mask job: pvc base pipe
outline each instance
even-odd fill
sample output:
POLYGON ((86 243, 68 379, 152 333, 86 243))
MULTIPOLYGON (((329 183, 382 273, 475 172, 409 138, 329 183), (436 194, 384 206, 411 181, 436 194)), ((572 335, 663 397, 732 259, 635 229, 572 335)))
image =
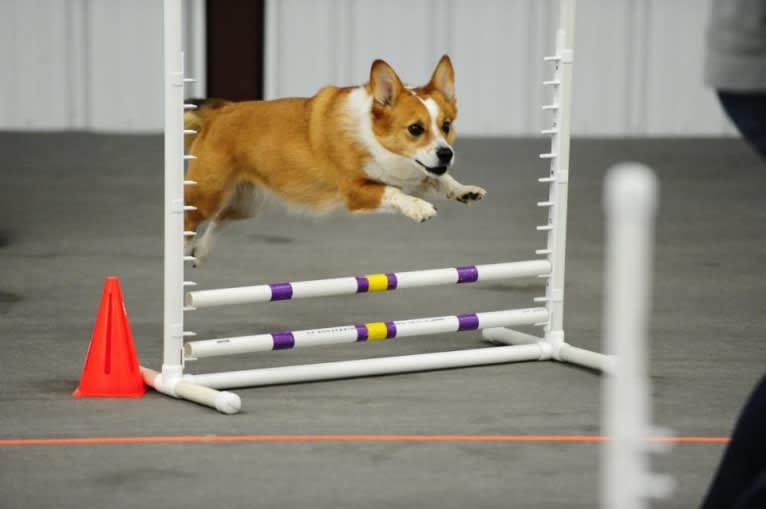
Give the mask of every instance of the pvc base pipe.
POLYGON ((141 367, 141 372, 145 383, 159 392, 173 397, 190 401, 213 408, 224 414, 233 414, 239 412, 241 408, 241 398, 236 394, 225 391, 221 391, 179 378, 171 381, 165 380, 160 373, 149 368, 141 367))
POLYGON ((543 338, 503 327, 499 327, 497 328, 487 328, 482 331, 482 336, 485 340, 498 345, 502 344, 507 345, 512 345, 531 344, 543 341, 543 338))
POLYGON ((549 359, 551 354, 544 343, 529 345, 496 347, 379 358, 279 367, 193 375, 185 375, 184 379, 198 384, 220 389, 225 388, 250 387, 382 375, 506 363, 549 359))

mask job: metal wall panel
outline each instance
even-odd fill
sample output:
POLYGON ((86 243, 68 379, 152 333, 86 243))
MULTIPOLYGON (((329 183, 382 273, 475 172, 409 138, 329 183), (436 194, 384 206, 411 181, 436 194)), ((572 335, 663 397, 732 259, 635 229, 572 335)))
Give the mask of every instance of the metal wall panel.
MULTIPOLYGON (((357 84, 367 80, 371 61, 383 57, 397 69, 405 83, 424 83, 441 55, 449 52, 456 67, 460 112, 459 133, 484 136, 535 135, 546 122, 541 109, 546 92, 540 84, 546 69, 540 58, 552 48, 558 1, 546 0, 267 0, 266 61, 266 97, 309 95, 326 84, 357 84)), ((158 0, 1 0, 0 5, 0 129, 89 129, 115 131, 156 131, 162 126, 162 3, 158 0)), ((708 2, 683 0, 579 0, 577 19, 573 128, 578 135, 713 135, 733 133, 710 91, 702 85, 702 63, 708 2)), ((188 74, 204 75, 204 0, 187 0, 186 40, 188 74)), ((204 82, 188 88, 188 95, 204 96, 204 82)))
POLYGON ((708 10, 701 8, 699 0, 652 0, 643 2, 648 13, 646 44, 648 64, 642 81, 646 86, 645 110, 647 114, 646 134, 653 135, 668 132, 696 132, 716 134, 728 131, 728 124, 724 121, 717 103, 712 98, 711 91, 702 86, 702 63, 704 56, 704 31, 709 15, 708 10))
POLYGON ((589 0, 578 2, 577 23, 575 34, 575 61, 573 86, 572 127, 574 132, 581 134, 616 133, 635 132, 643 127, 632 118, 633 111, 630 107, 632 85, 640 69, 632 65, 633 59, 639 52, 631 52, 631 57, 627 58, 625 52, 630 46, 630 38, 635 20, 629 2, 608 0, 589 0))
POLYGON ((46 0, 26 0, 2 3, 0 14, 0 48, 3 64, 0 92, 2 96, 0 113, 3 123, 24 128, 34 128, 46 126, 61 128, 69 126, 68 86, 70 68, 67 47, 62 43, 68 39, 67 24, 60 22, 67 17, 68 4, 63 0, 53 2, 46 0))
POLYGON ((551 2, 533 0, 509 2, 501 0, 482 1, 479 10, 470 2, 453 2, 448 47, 444 49, 452 55, 455 68, 459 110, 456 128, 460 134, 519 135, 540 132, 544 117, 541 108, 544 101, 544 91, 542 85, 544 66, 542 58, 552 45, 550 28, 551 2))
MULTIPOLYGON (((488 136, 535 135, 546 122, 540 109, 546 92, 540 84, 546 68, 540 59, 552 48, 559 2, 547 0, 267 0, 267 97, 309 95, 325 84, 356 84, 366 81, 372 60, 382 57, 394 66, 405 81, 419 83, 426 80, 439 56, 447 51, 452 57, 456 68, 460 113, 458 128, 462 134, 488 136)), ((573 126, 574 134, 622 136, 661 135, 716 135, 733 133, 711 93, 702 83, 704 32, 708 14, 708 2, 685 0, 579 0, 577 8, 573 126)))
MULTIPOLYGON (((77 129, 135 132, 159 131, 163 125, 162 2, 158 0, 1 0, 0 5, 0 61, 4 62, 0 76, 0 129, 27 129, 50 130, 77 129)), ((204 34, 198 27, 204 27, 202 0, 187 0, 186 27, 197 26, 197 31, 187 30, 188 46, 193 50, 187 65, 192 73, 204 74, 204 34)), ((189 90, 189 95, 204 95, 204 82, 189 90)))
POLYGON ((87 28, 89 35, 88 81, 89 101, 89 127, 99 130, 116 129, 130 131, 141 131, 155 129, 163 123, 162 3, 152 0, 90 1, 87 28))

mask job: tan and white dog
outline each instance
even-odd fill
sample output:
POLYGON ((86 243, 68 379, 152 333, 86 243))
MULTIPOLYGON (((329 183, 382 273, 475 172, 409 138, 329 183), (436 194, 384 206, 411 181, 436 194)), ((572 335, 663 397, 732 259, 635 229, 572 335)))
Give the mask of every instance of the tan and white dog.
POLYGON ((185 113, 185 128, 198 131, 186 139, 187 151, 196 157, 189 165, 187 179, 198 183, 185 188, 185 202, 197 208, 185 213, 185 231, 196 231, 202 222, 209 221, 205 233, 187 244, 187 252, 196 256, 196 266, 207 257, 215 235, 226 222, 253 216, 262 190, 293 207, 319 214, 343 207, 352 212, 398 212, 419 223, 436 216, 436 208, 422 197, 448 198, 467 203, 482 199, 487 192, 480 187, 461 184, 446 172, 454 160, 453 142, 455 138, 454 122, 457 116, 453 65, 446 54, 440 59, 428 83, 420 87, 405 87, 393 69, 383 60, 372 62, 369 83, 355 87, 325 87, 311 98, 288 98, 275 100, 234 102, 212 99, 197 101, 198 109, 185 113))

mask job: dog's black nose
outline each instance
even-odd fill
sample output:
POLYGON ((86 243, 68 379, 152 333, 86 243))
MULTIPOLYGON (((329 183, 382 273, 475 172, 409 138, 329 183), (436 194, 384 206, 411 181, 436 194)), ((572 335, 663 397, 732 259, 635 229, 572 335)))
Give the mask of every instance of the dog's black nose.
POLYGON ((442 147, 437 149, 436 153, 438 158, 441 163, 448 164, 451 160, 453 156, 453 150, 448 147, 442 147))

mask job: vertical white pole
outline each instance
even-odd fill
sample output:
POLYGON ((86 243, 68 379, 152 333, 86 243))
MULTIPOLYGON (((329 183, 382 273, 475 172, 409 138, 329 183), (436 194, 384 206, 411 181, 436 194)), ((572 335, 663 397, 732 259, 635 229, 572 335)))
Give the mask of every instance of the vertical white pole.
POLYGON ((191 93, 192 97, 202 98, 206 97, 206 21, 205 0, 194 0, 187 4, 190 8, 191 13, 190 33, 187 38, 189 45, 191 57, 191 69, 190 73, 194 76, 196 81, 192 84, 191 93))
POLYGON ((162 393, 212 407, 223 413, 229 414, 239 412, 242 400, 236 394, 218 391, 182 380, 183 372, 184 304, 184 185, 184 128, 183 124, 184 102, 184 80, 182 42, 182 0, 164 0, 164 79, 165 87, 164 102, 165 106, 164 119, 164 266, 163 335, 163 364, 161 373, 142 367, 141 371, 146 383, 162 393))
POLYGON ((183 254, 184 174, 183 105, 184 93, 182 39, 182 0, 164 0, 164 77, 165 81, 164 146, 164 295, 163 360, 162 375, 168 381, 182 376, 183 366, 182 352, 183 348, 184 266, 183 254))
POLYGON ((618 165, 610 170, 606 180, 604 202, 607 215, 607 236, 604 349, 614 355, 614 370, 603 379, 603 406, 602 426, 609 439, 602 447, 601 491, 603 508, 640 509, 648 507, 648 498, 668 492, 671 480, 651 474, 648 454, 650 445, 646 440, 651 433, 650 387, 648 378, 646 345, 648 333, 654 217, 656 213, 657 191, 656 177, 648 167, 634 163, 618 165))
POLYGON ((264 80, 264 99, 274 99, 278 97, 280 92, 279 73, 276 71, 280 61, 279 33, 278 32, 282 15, 281 0, 266 0, 264 9, 266 21, 265 26, 264 80))
POLYGON ((546 290, 546 304, 550 318, 545 333, 545 340, 553 346, 554 355, 558 358, 559 347, 564 341, 563 321, 567 215, 567 206, 569 166, 571 101, 572 90, 573 50, 576 0, 560 0, 559 27, 556 38, 556 55, 552 58, 556 66, 553 83, 554 89, 552 109, 554 122, 552 128, 551 157, 550 176, 543 180, 550 182, 549 200, 548 245, 547 251, 552 267, 546 290))

